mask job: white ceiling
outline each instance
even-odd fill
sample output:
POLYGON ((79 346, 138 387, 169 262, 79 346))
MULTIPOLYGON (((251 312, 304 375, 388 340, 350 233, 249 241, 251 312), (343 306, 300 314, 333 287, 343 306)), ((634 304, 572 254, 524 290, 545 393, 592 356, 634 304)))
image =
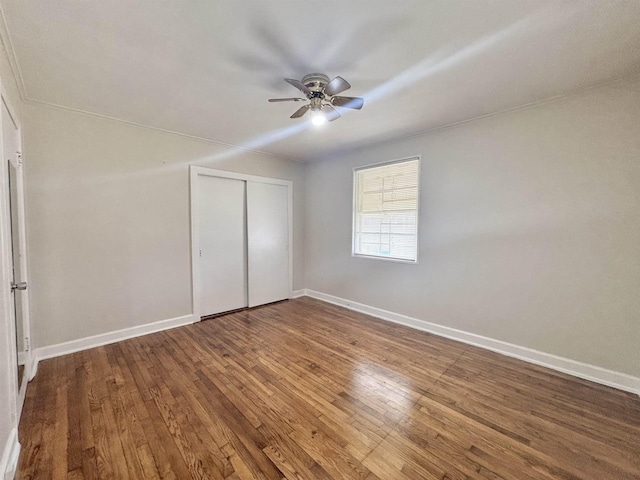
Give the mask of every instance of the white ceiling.
POLYGON ((25 98, 300 160, 311 160, 348 148, 389 140, 568 93, 615 78, 640 72, 640 0, 420 0, 312 1, 150 0, 76 1, 2 0, 1 5, 14 57, 25 98), (288 119, 300 103, 267 103, 267 98, 298 96, 297 90, 283 81, 284 77, 295 78, 314 72, 344 76, 353 87, 342 95, 364 96, 365 107, 321 128, 309 128, 306 119, 288 119))

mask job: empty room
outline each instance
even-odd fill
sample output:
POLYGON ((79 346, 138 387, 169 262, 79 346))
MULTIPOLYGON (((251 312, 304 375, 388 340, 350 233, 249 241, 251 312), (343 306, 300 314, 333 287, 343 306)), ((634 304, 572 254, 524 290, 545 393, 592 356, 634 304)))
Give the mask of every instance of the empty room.
POLYGON ((296 0, 0 0, 0 144, 4 156, 0 179, 0 480, 125 479, 299 480, 328 479, 640 480, 640 0, 350 0, 319 3, 296 0))

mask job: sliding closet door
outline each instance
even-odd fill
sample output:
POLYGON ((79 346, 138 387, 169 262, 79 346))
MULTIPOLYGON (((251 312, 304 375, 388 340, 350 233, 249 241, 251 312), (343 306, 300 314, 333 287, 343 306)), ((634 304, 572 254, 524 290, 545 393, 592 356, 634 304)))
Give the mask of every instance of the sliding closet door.
POLYGON ((247 307, 247 278, 245 196, 245 181, 234 179, 200 175, 198 179, 198 209, 200 293, 200 315, 205 316, 247 307))
POLYGON ((247 221, 248 255, 248 302, 251 307, 289 298, 289 257, 288 190, 287 186, 268 183, 263 183, 248 181, 247 186, 247 221))

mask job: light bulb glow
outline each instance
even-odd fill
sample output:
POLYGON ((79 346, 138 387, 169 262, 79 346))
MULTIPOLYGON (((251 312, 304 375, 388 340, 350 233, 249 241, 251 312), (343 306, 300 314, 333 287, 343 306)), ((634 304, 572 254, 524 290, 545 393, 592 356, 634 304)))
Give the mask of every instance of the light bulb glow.
POLYGON ((313 125, 318 126, 323 125, 326 121, 326 119, 324 115, 320 112, 314 112, 311 119, 313 125))

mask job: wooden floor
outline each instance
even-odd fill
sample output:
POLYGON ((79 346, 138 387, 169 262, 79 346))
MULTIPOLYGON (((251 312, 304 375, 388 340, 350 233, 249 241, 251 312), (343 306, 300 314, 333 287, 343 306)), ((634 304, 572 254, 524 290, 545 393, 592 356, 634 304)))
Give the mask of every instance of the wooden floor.
POLYGON ((17 479, 158 479, 469 479, 640 479, 640 398, 486 351, 385 322, 304 297, 42 362, 36 377, 29 386, 19 433, 22 449, 17 479))

